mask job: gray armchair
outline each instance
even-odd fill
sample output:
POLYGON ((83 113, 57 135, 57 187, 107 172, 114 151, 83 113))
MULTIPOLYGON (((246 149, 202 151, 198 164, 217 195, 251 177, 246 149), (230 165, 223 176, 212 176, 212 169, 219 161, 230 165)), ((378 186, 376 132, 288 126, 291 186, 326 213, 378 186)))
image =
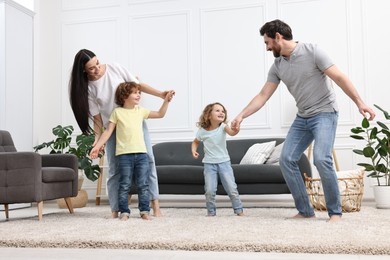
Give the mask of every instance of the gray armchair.
POLYGON ((75 155, 67 154, 51 154, 43 155, 33 152, 17 152, 10 133, 6 131, 0 130, 0 204, 4 204, 6 218, 9 219, 9 213, 8 204, 21 203, 37 202, 38 214, 38 219, 42 221, 43 201, 61 198, 64 198, 70 213, 74 213, 70 198, 77 196, 78 190, 78 160, 75 155))

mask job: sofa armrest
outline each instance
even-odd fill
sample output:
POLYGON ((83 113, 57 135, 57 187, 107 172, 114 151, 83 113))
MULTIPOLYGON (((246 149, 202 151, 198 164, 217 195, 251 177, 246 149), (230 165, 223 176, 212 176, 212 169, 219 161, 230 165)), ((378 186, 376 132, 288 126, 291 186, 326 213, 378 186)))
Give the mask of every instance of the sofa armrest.
POLYGON ((41 188, 42 182, 41 160, 41 156, 34 152, 0 152, 0 203, 17 203, 38 201, 42 200, 41 188), (23 188, 23 192, 19 191, 23 188))

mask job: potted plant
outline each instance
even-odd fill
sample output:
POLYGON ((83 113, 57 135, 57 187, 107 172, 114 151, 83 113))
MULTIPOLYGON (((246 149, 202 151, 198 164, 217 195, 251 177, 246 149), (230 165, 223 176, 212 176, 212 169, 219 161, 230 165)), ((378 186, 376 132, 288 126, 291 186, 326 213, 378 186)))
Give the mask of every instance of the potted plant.
MULTIPOLYGON (((354 149, 353 152, 359 155, 361 155, 368 159, 368 163, 358 163, 358 165, 364 167, 368 177, 376 178, 376 185, 374 185, 374 194, 376 202, 378 208, 390 208, 390 131, 388 126, 384 122, 377 121, 377 126, 371 126, 370 122, 365 118, 363 118, 361 125, 351 129, 352 134, 351 137, 355 139, 365 141, 366 145, 362 150, 358 149, 354 149)), ((389 113, 377 105, 373 105, 383 113, 386 120, 390 120, 390 116, 389 113)))
MULTIPOLYGON (((48 142, 45 142, 34 147, 35 151, 36 152, 42 149, 46 148, 50 149, 50 154, 61 153, 67 153, 76 155, 78 157, 79 165, 79 169, 84 171, 85 176, 90 180, 94 181, 98 179, 100 174, 100 169, 99 165, 93 162, 88 156, 95 138, 94 135, 89 135, 81 134, 76 137, 76 146, 73 147, 71 143, 72 139, 72 134, 74 130, 73 126, 69 125, 64 127, 59 125, 52 129, 52 132, 55 137, 56 138, 48 142)), ((99 154, 99 158, 103 155, 99 154)))

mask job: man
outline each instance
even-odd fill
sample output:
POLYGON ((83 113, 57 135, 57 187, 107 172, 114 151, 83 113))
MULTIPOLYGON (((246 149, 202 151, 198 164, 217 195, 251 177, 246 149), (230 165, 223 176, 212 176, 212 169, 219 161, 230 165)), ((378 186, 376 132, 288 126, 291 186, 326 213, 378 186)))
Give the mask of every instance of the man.
POLYGON ((298 109, 297 115, 287 135, 280 158, 280 166, 284 177, 293 197, 298 214, 292 218, 314 218, 315 214, 308 197, 302 177, 298 166, 298 162, 301 156, 310 144, 314 141, 314 149, 313 156, 315 165, 321 178, 330 222, 336 222, 341 220, 342 212, 337 177, 333 165, 332 154, 338 118, 338 108, 331 80, 335 82, 354 102, 363 116, 368 112, 370 121, 375 117, 374 111, 363 102, 354 86, 347 76, 341 72, 327 55, 315 45, 293 41, 292 31, 289 25, 279 20, 274 20, 264 24, 260 31, 261 36, 263 36, 267 51, 272 51, 275 58, 274 62, 269 71, 267 81, 261 90, 237 116, 232 122, 232 128, 239 127, 243 119, 253 114, 262 108, 266 102, 273 94, 282 80, 294 98, 298 109))

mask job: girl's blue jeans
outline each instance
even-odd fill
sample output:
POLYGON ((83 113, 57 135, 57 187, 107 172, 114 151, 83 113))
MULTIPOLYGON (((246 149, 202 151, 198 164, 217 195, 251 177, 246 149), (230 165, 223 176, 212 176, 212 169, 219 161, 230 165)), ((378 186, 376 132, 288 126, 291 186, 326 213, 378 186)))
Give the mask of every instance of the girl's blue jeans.
POLYGON ((204 167, 205 190, 207 213, 210 217, 216 215, 216 194, 218 182, 218 177, 219 175, 222 184, 231 201, 233 209, 235 214, 239 214, 243 212, 243 207, 239 195, 235 181, 233 170, 230 161, 225 162, 213 164, 209 163, 205 163, 204 167))
POLYGON ((334 169, 333 162, 332 151, 334 144, 338 118, 338 112, 323 112, 315 116, 308 118, 304 118, 297 116, 292 125, 285 140, 281 154, 279 163, 285 180, 294 199, 295 205, 300 215, 307 217, 316 215, 310 202, 300 170, 298 166, 298 162, 304 152, 314 140, 313 151, 313 161, 318 171, 320 176, 325 197, 326 205, 329 216, 336 215, 342 215, 340 196, 338 185, 337 176, 334 169))
MULTIPOLYGON (((108 182, 107 180, 108 197, 110 205, 112 211, 118 211, 118 198, 119 180, 120 176, 115 168, 117 167, 116 162, 115 150, 116 148, 116 133, 115 129, 111 136, 107 142, 105 148, 108 164, 108 182)), ((149 188, 150 200, 158 199, 159 195, 159 191, 157 174, 151 142, 146 122, 143 120, 143 128, 145 145, 146 145, 150 171, 149 176, 149 188)))
POLYGON ((119 196, 119 212, 124 213, 130 214, 130 210, 128 206, 128 195, 130 191, 132 183, 133 176, 134 176, 138 192, 138 206, 141 216, 145 214, 149 214, 150 209, 149 204, 149 189, 148 185, 149 177, 149 161, 148 157, 146 153, 135 153, 133 154, 122 154, 117 156, 118 164, 118 171, 120 176, 118 196, 119 196))

